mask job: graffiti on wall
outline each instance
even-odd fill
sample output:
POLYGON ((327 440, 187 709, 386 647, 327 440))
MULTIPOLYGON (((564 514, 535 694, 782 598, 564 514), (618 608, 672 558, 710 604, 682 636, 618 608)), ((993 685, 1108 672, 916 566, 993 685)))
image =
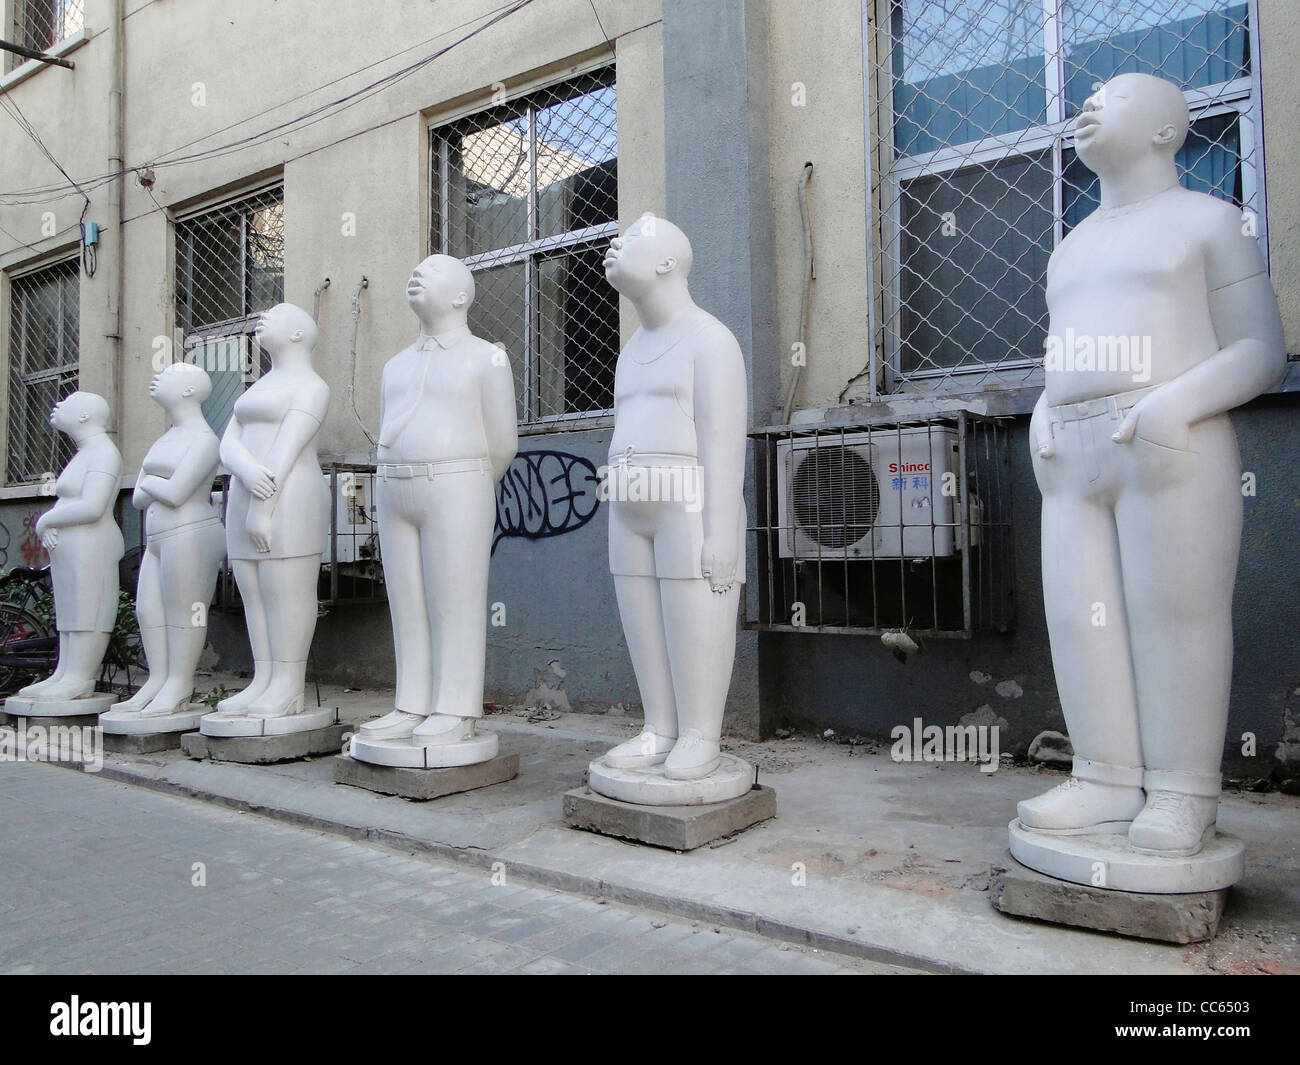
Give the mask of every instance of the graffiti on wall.
POLYGON ((0 570, 6 570, 15 566, 39 568, 49 564, 48 556, 36 533, 36 527, 41 511, 31 511, 23 515, 19 524, 21 531, 11 528, 12 522, 0 519, 0 570))
POLYGON ((574 531, 590 521, 600 504, 597 493, 599 479, 596 467, 584 457, 560 451, 542 450, 517 454, 498 486, 496 522, 492 549, 504 538, 542 539, 574 531))

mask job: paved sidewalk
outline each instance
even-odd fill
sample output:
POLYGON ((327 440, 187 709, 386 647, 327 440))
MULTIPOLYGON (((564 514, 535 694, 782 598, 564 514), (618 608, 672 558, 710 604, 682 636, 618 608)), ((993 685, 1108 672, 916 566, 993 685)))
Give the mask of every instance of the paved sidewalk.
POLYGON ((746 934, 512 882, 508 878, 419 857, 48 766, 4 764, 0 777, 0 973, 528 973, 537 974, 698 973, 791 974, 906 973, 902 968, 777 943, 746 934))
MULTIPOLYGON (((640 728, 637 718, 576 714, 535 722, 518 713, 497 713, 484 721, 501 735, 502 751, 520 754, 520 775, 510 782, 421 805, 334 784, 328 757, 268 767, 191 761, 179 753, 109 757, 102 775, 265 814, 269 817, 455 861, 477 872, 503 862, 512 882, 538 885, 871 960, 942 972, 1203 973, 1300 972, 1300 798, 1278 794, 1228 793, 1221 804, 1220 826, 1246 842, 1247 877, 1233 889, 1220 935, 1210 943, 1181 948, 1006 917, 992 909, 988 889, 999 870, 1011 864, 1005 831, 1019 799, 1039 793, 1064 778, 1058 771, 1008 766, 983 774, 972 764, 894 763, 885 749, 842 745, 807 736, 765 743, 725 742, 723 747, 754 763, 777 794, 778 817, 711 847, 681 855, 570 829, 562 822, 561 795, 583 783, 588 762, 640 728)), ((322 688, 323 699, 357 724, 391 709, 391 692, 322 688)))

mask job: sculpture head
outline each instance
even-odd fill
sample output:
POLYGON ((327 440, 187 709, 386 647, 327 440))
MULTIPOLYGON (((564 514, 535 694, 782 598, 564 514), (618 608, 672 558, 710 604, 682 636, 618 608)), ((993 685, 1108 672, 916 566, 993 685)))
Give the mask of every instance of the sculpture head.
POLYGON ((309 354, 314 347, 317 337, 317 324, 306 311, 292 304, 281 303, 262 313, 254 332, 254 339, 268 352, 274 355, 290 350, 299 345, 309 354))
POLYGON ((475 297, 475 286, 472 272, 461 260, 446 255, 436 254, 428 257, 415 268, 406 286, 407 303, 423 322, 454 316, 464 318, 475 297))
POLYGON ((107 430, 110 414, 108 402, 97 394, 77 391, 56 403, 50 412, 49 423, 53 428, 72 436, 84 435, 88 432, 107 430))
POLYGON ((643 215, 627 229, 623 236, 613 238, 603 262, 606 279, 616 290, 634 300, 663 286, 679 286, 685 288, 693 260, 692 248, 685 234, 671 222, 648 213, 643 215))
POLYGON ((166 410, 172 410, 182 403, 189 401, 199 405, 210 395, 212 386, 210 377, 202 367, 189 362, 175 362, 153 377, 148 390, 151 398, 166 410))
POLYGON ((1128 73, 1114 76, 1086 101, 1075 123, 1076 153, 1088 168, 1099 174, 1115 173, 1136 166, 1150 157, 1167 158, 1171 165, 1175 154, 1182 145, 1188 131, 1189 113, 1182 91, 1172 82, 1146 74, 1128 73))

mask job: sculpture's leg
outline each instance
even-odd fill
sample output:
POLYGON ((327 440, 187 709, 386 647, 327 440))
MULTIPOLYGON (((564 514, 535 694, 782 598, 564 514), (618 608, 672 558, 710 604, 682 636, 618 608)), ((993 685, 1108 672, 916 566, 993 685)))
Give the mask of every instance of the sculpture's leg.
POLYGON ((1137 848, 1179 856, 1197 852, 1212 832, 1217 813, 1221 762, 1228 712, 1232 662, 1231 607, 1242 525, 1241 472, 1235 437, 1226 415, 1194 426, 1191 452, 1179 452, 1134 439, 1132 457, 1137 467, 1133 489, 1122 498, 1117 509, 1141 720, 1147 806, 1130 829, 1130 840, 1137 848))
POLYGON ((316 624, 318 611, 316 590, 321 562, 319 554, 291 558, 269 559, 258 564, 258 576, 264 602, 267 606, 267 619, 271 651, 271 679, 266 689, 247 709, 247 713, 262 716, 282 716, 301 712, 303 707, 306 665, 316 624))
POLYGON ((434 690, 430 716, 412 732, 415 742, 454 742, 472 735, 473 721, 482 716, 485 670, 488 578, 491 539, 495 515, 495 497, 490 476, 482 471, 439 476, 422 486, 428 501, 420 542, 426 581, 425 591, 434 667, 434 690))
POLYGON ((633 768, 663 763, 678 737, 678 714, 659 580, 652 576, 617 575, 613 577, 621 621, 643 707, 645 727, 640 735, 615 747, 604 756, 605 763, 614 768, 633 768))
POLYGON ((254 662, 254 672, 249 684, 244 690, 218 703, 216 709, 223 713, 242 713, 266 690, 271 678, 271 648, 267 617, 267 612, 258 578, 258 563, 248 559, 234 559, 231 564, 244 607, 245 620, 254 662))
POLYGON ((166 540, 160 546, 158 569, 165 594, 163 606, 165 612, 167 649, 165 681, 142 712, 143 717, 176 713, 186 708, 193 692, 194 675, 206 638, 207 611, 211 596, 223 538, 221 526, 211 525, 194 532, 166 540))
POLYGON ((168 655, 163 600, 163 587, 160 579, 159 544, 149 544, 145 551, 137 583, 136 612, 142 646, 149 673, 144 683, 131 698, 113 706, 111 710, 138 711, 144 708, 163 686, 168 670, 168 655))
POLYGON ((70 660, 70 656, 68 651, 69 635, 61 631, 58 634, 59 655, 54 672, 47 677, 24 687, 16 693, 21 698, 39 698, 44 697, 44 693, 61 683, 66 674, 70 660))
POLYGON ((723 716, 734 663, 737 611, 741 585, 735 583, 726 593, 714 593, 706 579, 666 579, 659 582, 679 727, 678 739, 665 762, 665 776, 674 779, 693 779, 707 775, 718 767, 723 716))
POLYGON ((430 649, 431 642, 419 530, 408 507, 409 479, 387 479, 380 477, 376 483, 376 506, 383 519, 379 524, 380 544, 386 578, 385 587, 389 605, 395 652, 396 688, 393 711, 359 726, 359 735, 366 740, 405 738, 426 717, 432 704, 433 672, 430 649))
POLYGON ((1129 822, 1142 808, 1142 763, 1131 653, 1120 569, 1120 554, 1113 513, 1105 501, 1087 497, 1087 465, 1076 446, 1081 436, 1094 430, 1090 422, 1078 422, 1058 437, 1056 457, 1034 460, 1043 492, 1042 541, 1044 604, 1059 695, 1075 755, 1073 775, 1065 784, 1018 805, 1019 818, 1026 827, 1050 831, 1085 831, 1100 824, 1129 822))
POLYGON ((110 640, 110 633, 104 632, 76 630, 60 634, 60 660, 65 673, 57 682, 41 692, 41 698, 50 701, 75 699, 91 694, 110 640))

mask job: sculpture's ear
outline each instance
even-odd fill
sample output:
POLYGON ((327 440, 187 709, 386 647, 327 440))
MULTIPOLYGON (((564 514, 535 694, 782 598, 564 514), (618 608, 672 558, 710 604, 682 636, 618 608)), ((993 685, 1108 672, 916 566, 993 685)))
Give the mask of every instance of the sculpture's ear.
POLYGON ((182 395, 184 397, 188 397, 192 395, 194 391, 193 386, 188 386, 183 390, 182 395))
POLYGON ((297 329, 291 334, 290 339, 293 342, 299 342, 303 339, 304 333, 303 329, 297 329))
POLYGON ((466 305, 468 301, 468 294, 464 291, 460 291, 452 301, 452 306, 455 308, 459 308, 466 305))
POLYGON ((78 421, 79 423, 83 423, 88 422, 89 418, 88 414, 84 413, 79 416, 78 421))
POLYGON ((1153 136, 1153 143, 1159 146, 1161 146, 1171 143, 1177 134, 1175 126, 1171 124, 1164 124, 1153 136))
POLYGON ((677 261, 675 257, 669 256, 662 261, 656 268, 656 273, 660 275, 664 275, 673 271, 677 265, 677 261))

